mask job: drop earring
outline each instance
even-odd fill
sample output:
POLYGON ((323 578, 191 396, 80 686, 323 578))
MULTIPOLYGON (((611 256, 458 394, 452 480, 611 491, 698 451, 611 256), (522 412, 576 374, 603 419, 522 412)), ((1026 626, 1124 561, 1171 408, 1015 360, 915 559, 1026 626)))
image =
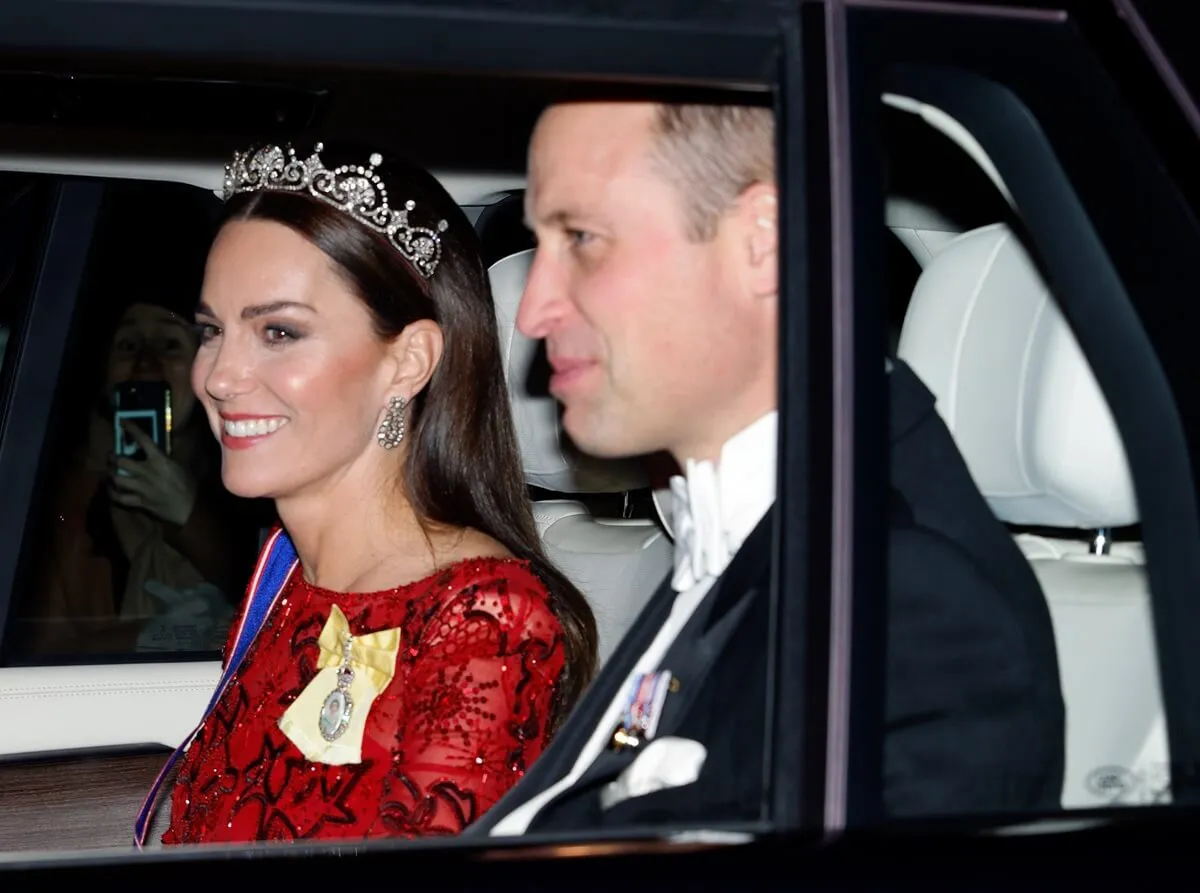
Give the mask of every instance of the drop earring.
POLYGON ((377 440, 384 449, 391 450, 402 442, 405 432, 405 418, 404 411, 407 401, 401 396, 393 396, 389 401, 387 409, 377 434, 377 440))

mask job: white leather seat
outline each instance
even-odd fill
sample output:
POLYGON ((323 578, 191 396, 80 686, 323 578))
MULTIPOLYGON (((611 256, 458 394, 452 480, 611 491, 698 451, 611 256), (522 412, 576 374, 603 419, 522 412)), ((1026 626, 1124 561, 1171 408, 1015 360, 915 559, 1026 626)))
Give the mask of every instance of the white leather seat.
POLYGON ((1117 428, 1089 366, 1034 263, 1016 237, 1004 224, 996 224, 962 234, 934 256, 917 282, 897 350, 937 397, 939 410, 956 439, 976 483, 999 518, 1010 525, 1057 529, 1052 536, 1020 534, 1015 538, 1036 572, 1050 607, 1058 649, 1067 720, 1066 767, 1063 801, 1065 807, 1161 801, 1167 784, 1167 754, 1157 660, 1143 552, 1139 543, 1120 543, 1103 555, 1090 543, 1097 531, 1136 524, 1138 515, 1131 477, 1117 428))
MULTIPOLYGON (((652 519, 596 518, 580 500, 557 499, 534 502, 534 513, 548 557, 582 591, 592 608, 598 626, 600 661, 606 660, 653 592, 672 569, 672 547, 661 527, 652 519)), ((561 429, 559 408, 551 396, 531 394, 527 386, 529 369, 538 345, 515 330, 515 319, 534 251, 526 250, 499 260, 489 270, 496 307, 511 402, 528 484, 558 493, 575 494, 623 493, 650 486, 646 468, 638 461, 598 460, 575 450, 561 429)))

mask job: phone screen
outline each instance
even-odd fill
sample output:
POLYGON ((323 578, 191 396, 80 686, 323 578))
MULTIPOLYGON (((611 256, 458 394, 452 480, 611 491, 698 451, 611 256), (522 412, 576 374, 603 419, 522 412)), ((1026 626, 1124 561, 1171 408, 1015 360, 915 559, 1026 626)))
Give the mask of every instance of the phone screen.
POLYGON ((128 382, 117 385, 114 392, 114 450, 117 456, 139 460, 147 458, 145 452, 135 439, 126 432, 123 423, 132 423, 144 431, 163 452, 169 455, 171 446, 171 392, 165 382, 128 382))

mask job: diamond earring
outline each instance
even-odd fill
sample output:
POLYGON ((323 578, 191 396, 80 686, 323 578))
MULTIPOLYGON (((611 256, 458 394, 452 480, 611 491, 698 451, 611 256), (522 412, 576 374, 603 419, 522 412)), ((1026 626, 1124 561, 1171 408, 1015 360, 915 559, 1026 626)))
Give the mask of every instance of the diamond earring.
POLYGON ((388 407, 377 434, 377 440, 384 449, 391 450, 400 444, 405 434, 405 421, 404 410, 407 401, 401 396, 393 396, 389 401, 388 407))

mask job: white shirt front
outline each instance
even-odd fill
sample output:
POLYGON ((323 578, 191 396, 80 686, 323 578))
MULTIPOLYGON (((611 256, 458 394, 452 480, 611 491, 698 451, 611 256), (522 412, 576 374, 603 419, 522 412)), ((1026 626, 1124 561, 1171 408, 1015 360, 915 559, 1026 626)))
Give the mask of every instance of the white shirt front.
POLYGON ((633 679, 657 669, 669 649, 728 562, 775 501, 778 412, 771 411, 734 436, 723 446, 718 463, 686 461, 684 475, 672 478, 675 567, 672 583, 677 592, 670 614, 652 643, 637 661, 566 776, 508 814, 491 829, 491 836, 513 836, 523 834, 542 807, 576 782, 604 750, 621 715, 633 679))

